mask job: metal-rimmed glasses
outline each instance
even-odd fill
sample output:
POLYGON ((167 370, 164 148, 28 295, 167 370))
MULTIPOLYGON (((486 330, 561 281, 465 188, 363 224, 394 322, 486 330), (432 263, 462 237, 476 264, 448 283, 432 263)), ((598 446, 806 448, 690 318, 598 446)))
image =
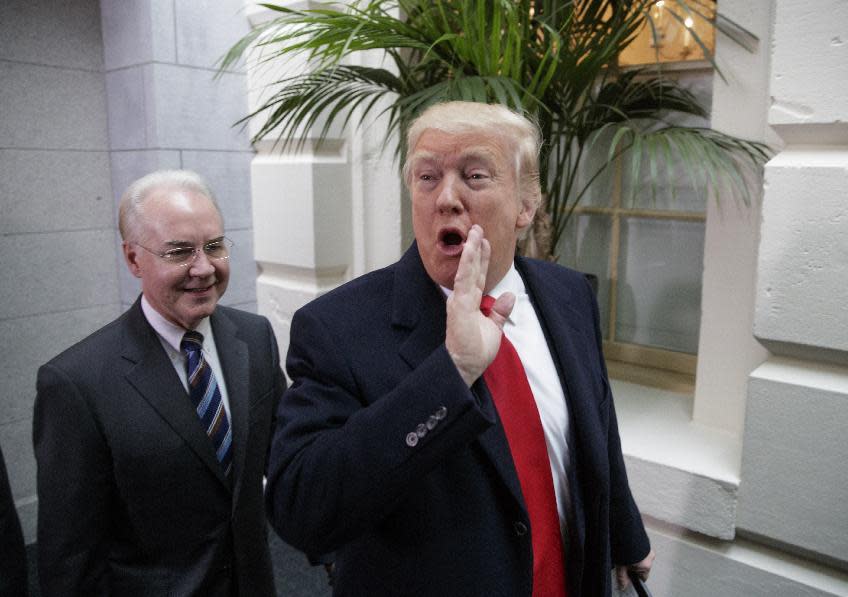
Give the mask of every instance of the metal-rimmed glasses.
POLYGON ((225 237, 220 237, 204 244, 200 247, 190 246, 178 246, 163 252, 158 252, 148 248, 136 242, 131 243, 140 247, 170 264, 181 267, 188 267, 194 263, 201 249, 210 261, 218 261, 227 260, 230 255, 230 250, 234 245, 233 241, 225 237))

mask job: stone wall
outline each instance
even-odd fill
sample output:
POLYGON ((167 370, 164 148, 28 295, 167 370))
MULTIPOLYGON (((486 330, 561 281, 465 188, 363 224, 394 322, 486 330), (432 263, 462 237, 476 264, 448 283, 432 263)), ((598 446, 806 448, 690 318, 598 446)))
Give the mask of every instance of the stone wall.
POLYGON ((0 367, 0 440, 9 469, 10 481, 28 540, 34 538, 35 510, 35 462, 32 454, 31 427, 37 365, 115 317, 121 311, 117 280, 118 265, 114 229, 100 14, 97 2, 54 3, 46 0, 17 1, 0 4, 0 139, 0 272, 0 337, 5 356, 0 367))

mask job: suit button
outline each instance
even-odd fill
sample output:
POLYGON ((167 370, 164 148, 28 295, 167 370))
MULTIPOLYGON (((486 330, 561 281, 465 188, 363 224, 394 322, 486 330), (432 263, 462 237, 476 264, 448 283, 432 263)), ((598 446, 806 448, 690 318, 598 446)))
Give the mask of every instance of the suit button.
POLYGON ((520 537, 525 535, 528 531, 528 527, 521 521, 517 521, 513 524, 516 535, 520 537))
POLYGON ((434 415, 437 420, 441 420, 445 418, 447 414, 447 409, 445 406, 441 406, 434 414, 434 415))
POLYGON ((416 434, 420 437, 418 438, 423 438, 426 434, 428 430, 425 424, 419 424, 416 428, 416 434))
POLYGON ((429 431, 430 430, 434 429, 438 423, 438 420, 434 415, 429 417, 426 423, 426 427, 429 431))
POLYGON ((407 446, 411 447, 415 447, 418 443, 419 439, 418 435, 414 432, 412 432, 406 435, 406 442, 407 446))

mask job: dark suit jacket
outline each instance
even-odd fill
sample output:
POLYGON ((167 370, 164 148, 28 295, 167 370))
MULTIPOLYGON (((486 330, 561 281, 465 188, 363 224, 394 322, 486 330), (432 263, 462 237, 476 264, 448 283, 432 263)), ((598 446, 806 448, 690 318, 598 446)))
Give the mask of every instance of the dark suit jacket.
MULTIPOLYGON (((335 594, 355 596, 518 597, 531 595, 532 555, 528 516, 503 430, 483 380, 468 390, 445 349, 445 300, 440 290, 427 276, 414 245, 398 263, 355 280, 303 307, 293 318, 287 368, 293 383, 281 402, 271 456, 267 500, 274 527, 285 540, 308 553, 338 552, 335 594), (416 442, 406 438, 433 415, 438 423, 416 442)), ((576 465, 571 481, 575 513, 569 534, 567 579, 571 597, 609 595, 611 563, 635 563, 648 555, 649 543, 627 483, 613 406, 602 356, 597 305, 582 275, 551 264, 518 258, 517 264, 541 321, 565 389, 574 434, 569 443, 576 465)))
POLYGON ((34 442, 38 468, 38 567, 43 596, 145 595, 266 596, 275 595, 266 532, 262 482, 274 412, 285 387, 275 338, 267 319, 219 305, 210 319, 229 397, 234 453, 232 479, 225 478, 210 442, 172 365, 137 301, 125 314, 39 368, 34 419, 34 442))
POLYGON ((28 593, 28 585, 27 562, 24 542, 20 523, 17 513, 8 479, 5 462, 2 451, 0 449, 0 597, 26 597, 28 593))

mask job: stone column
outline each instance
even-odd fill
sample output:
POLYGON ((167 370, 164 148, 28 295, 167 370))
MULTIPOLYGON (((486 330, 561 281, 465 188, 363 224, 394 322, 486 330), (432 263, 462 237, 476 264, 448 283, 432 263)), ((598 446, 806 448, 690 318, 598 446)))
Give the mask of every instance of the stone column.
MULTIPOLYGON (((708 201, 705 237, 702 305, 693 422, 731 433, 735 451, 739 454, 749 373, 766 359, 767 352, 752 335, 754 311, 757 258, 762 198, 762 179, 752 175, 748 181, 751 197, 750 206, 725 196, 719 201, 708 201)), ((770 58, 769 42, 773 3, 769 0, 723 1, 719 7, 721 14, 745 27, 759 39, 756 49, 749 50, 722 34, 718 34, 716 60, 723 76, 714 75, 711 123, 713 128, 747 139, 764 142, 773 147, 780 146, 780 140, 768 129, 765 112, 768 101, 768 65, 770 58)))
MULTIPOLYGON (((219 2, 173 2, 169 0, 103 0, 100 5, 103 35, 103 51, 106 82, 112 188, 116 200, 131 181, 153 170, 164 168, 183 168, 197 171, 207 179, 216 195, 224 217, 226 233, 235 243, 231 280, 223 303, 255 311, 254 266, 250 209, 249 168, 252 153, 245 128, 233 125, 246 113, 246 74, 238 69, 216 76, 216 62, 237 39, 249 31, 240 0, 223 0, 219 2)), ((132 303, 140 290, 136 281, 119 262, 121 298, 124 308, 132 303)))
MULTIPOLYGON (((379 122, 342 132, 335 126, 320 146, 315 142, 323 123, 316 124, 303 147, 283 150, 273 134, 253 145, 257 152, 251 167, 255 255, 259 270, 257 285, 258 311, 272 321, 283 354, 287 351, 291 318, 299 307, 349 279, 395 261, 402 249, 400 184, 391 149, 384 150, 384 131, 379 122)), ((248 62, 249 95, 252 109, 256 108, 268 84, 285 74, 310 67, 291 58, 272 65, 257 63, 256 56, 248 62)), ((270 10, 249 3, 245 9, 253 27, 273 16, 270 10)), ((281 2, 292 7, 309 8, 312 2, 281 2)), ((249 130, 253 136, 261 123, 261 117, 252 122, 249 130)), ((350 121, 357 124, 358 114, 350 121)))
POLYGON ((32 445, 32 421, 37 368, 58 353, 116 317, 120 311, 114 243, 105 94, 99 9, 96 2, 55 3, 31 0, 12 0, 0 3, 0 273, 0 345, 4 346, 0 375, 0 436, 13 494, 27 542, 35 541, 36 513, 36 467, 32 445))
POLYGON ((738 528, 808 554, 813 553, 844 566, 848 561, 848 527, 844 504, 848 479, 848 441, 844 440, 848 419, 848 184, 848 3, 836 0, 812 3, 801 0, 777 1, 774 25, 769 122, 785 144, 781 152, 766 166, 754 333, 773 355, 751 375, 745 424, 743 467, 739 501, 738 528))

